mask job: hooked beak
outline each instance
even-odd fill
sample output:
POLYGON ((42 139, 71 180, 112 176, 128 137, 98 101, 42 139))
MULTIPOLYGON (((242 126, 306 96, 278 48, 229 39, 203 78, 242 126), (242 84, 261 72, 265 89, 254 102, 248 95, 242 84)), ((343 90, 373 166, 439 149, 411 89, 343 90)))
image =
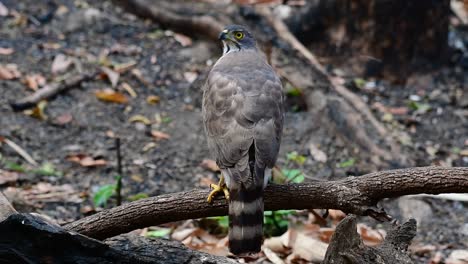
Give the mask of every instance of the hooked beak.
POLYGON ((223 41, 227 39, 228 39, 228 30, 224 30, 219 34, 218 39, 222 41, 223 41))

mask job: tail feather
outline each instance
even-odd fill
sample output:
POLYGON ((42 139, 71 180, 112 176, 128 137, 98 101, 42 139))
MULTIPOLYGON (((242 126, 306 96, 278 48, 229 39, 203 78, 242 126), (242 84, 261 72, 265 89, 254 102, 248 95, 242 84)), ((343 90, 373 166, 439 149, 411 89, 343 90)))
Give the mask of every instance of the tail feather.
POLYGON ((229 223, 230 227, 229 236, 229 247, 231 252, 236 255, 239 255, 251 253, 256 253, 260 251, 263 239, 263 213, 264 209, 263 202, 263 185, 258 188, 247 190, 241 184, 241 188, 237 190, 233 189, 230 190, 229 213, 229 223))

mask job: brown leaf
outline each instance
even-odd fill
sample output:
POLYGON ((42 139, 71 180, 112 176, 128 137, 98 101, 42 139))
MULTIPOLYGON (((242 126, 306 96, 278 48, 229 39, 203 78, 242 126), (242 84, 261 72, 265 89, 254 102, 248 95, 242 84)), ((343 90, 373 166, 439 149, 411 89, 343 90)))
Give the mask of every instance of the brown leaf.
POLYGON ((312 238, 301 233, 298 233, 293 246, 292 247, 293 253, 290 255, 295 256, 310 262, 321 262, 324 258, 326 251, 328 245, 326 243, 322 242, 318 239, 312 238))
POLYGON ((151 121, 146 117, 142 115, 138 115, 140 114, 136 115, 135 115, 129 118, 129 122, 134 123, 134 122, 138 122, 142 123, 146 125, 150 125, 151 123, 151 121))
POLYGON ((56 74, 64 72, 72 65, 73 61, 72 59, 63 54, 60 54, 56 55, 52 63, 51 68, 51 72, 54 74, 56 74))
POLYGON ((331 219, 335 220, 340 221, 346 217, 346 214, 340 210, 330 209, 328 211, 329 215, 331 218, 331 219))
POLYGON ((214 160, 208 159, 203 159, 203 160, 200 165, 202 168, 207 169, 213 172, 219 172, 220 170, 218 166, 214 160))
POLYGON ((49 43, 44 43, 40 44, 40 47, 44 49, 46 49, 55 50, 61 48, 61 45, 59 43, 47 42, 49 43))
POLYGON ((124 82, 121 85, 121 86, 132 98, 136 98, 137 97, 137 93, 135 91, 128 83, 124 82))
POLYGON ((18 174, 19 173, 10 171, 2 170, 0 168, 0 186, 2 185, 16 182, 18 179, 18 174))
POLYGON ((154 140, 166 140, 170 138, 170 135, 166 133, 160 131, 154 130, 152 130, 151 133, 152 137, 156 139, 154 140))
POLYGON ((178 42, 184 47, 192 45, 192 39, 189 37, 185 35, 177 33, 174 33, 174 39, 178 42))
POLYGON ((29 88, 35 91, 36 90, 40 87, 44 86, 46 84, 46 80, 42 75, 38 74, 32 74, 26 76, 24 82, 28 88, 29 88))
POLYGON ((104 166, 108 163, 103 159, 95 159, 85 154, 76 154, 72 155, 68 155, 66 159, 69 161, 76 163, 84 167, 89 167, 104 166))
POLYGON ((124 104, 128 102, 128 101, 127 97, 123 94, 118 92, 116 92, 110 89, 106 89, 104 90, 100 90, 95 92, 96 97, 100 100, 102 101, 109 102, 124 104))
POLYGON ((16 64, 8 64, 4 65, 0 65, 0 80, 11 80, 19 78, 21 75, 21 74, 18 70, 18 68, 16 64))
POLYGON ((365 245, 371 246, 375 246, 380 245, 384 238, 385 231, 383 230, 375 230, 369 227, 364 224, 358 224, 357 226, 358 232, 360 235, 365 245))
POLYGON ((118 72, 114 71, 111 69, 107 67, 101 67, 102 74, 110 81, 112 87, 115 88, 118 82, 120 75, 118 72))
POLYGON ((42 100, 32 109, 25 110, 24 113, 25 114, 38 119, 41 120, 47 120, 47 116, 45 113, 45 109, 47 105, 47 101, 43 100, 42 100))
POLYGON ((335 230, 336 229, 332 228, 322 227, 324 228, 320 228, 320 236, 319 236, 322 242, 329 243, 333 234, 335 230))
POLYGON ((160 102, 160 97, 155 95, 152 95, 148 96, 146 100, 148 104, 152 104, 152 105, 156 104, 160 102))
POLYGON ((10 54, 14 53, 14 49, 12 48, 6 48, 0 47, 0 55, 12 55, 10 54))
POLYGON ((451 252, 448 259, 445 260, 445 263, 448 264, 468 264, 468 250, 455 250, 451 252))
POLYGON ((55 118, 55 124, 62 125, 64 125, 72 121, 73 120, 73 116, 69 113, 64 113, 55 118))

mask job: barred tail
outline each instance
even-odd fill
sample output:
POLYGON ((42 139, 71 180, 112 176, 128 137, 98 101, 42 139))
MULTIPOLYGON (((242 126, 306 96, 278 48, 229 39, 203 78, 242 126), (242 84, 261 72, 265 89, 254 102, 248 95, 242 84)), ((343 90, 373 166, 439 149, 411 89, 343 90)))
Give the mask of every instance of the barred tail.
POLYGON ((259 252, 261 248, 263 237, 263 213, 264 209, 263 196, 263 186, 258 186, 258 188, 246 189, 241 184, 240 189, 230 189, 229 214, 229 247, 231 252, 236 255, 240 255, 259 252))

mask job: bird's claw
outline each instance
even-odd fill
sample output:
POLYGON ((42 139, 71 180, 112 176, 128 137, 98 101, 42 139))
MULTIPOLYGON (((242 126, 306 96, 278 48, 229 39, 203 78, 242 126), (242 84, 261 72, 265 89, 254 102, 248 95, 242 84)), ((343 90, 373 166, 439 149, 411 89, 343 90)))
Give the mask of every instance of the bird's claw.
POLYGON ((229 191, 225 183, 223 178, 221 178, 218 184, 210 184, 210 186, 212 189, 207 198, 207 202, 210 203, 211 203, 213 199, 218 193, 222 191, 223 192, 226 199, 227 200, 229 200, 229 191))

